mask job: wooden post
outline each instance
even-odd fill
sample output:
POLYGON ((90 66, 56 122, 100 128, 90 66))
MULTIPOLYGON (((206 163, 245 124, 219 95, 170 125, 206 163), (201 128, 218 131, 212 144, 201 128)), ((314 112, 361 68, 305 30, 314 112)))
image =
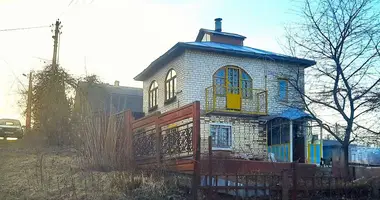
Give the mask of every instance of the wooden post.
POLYGON ((124 129, 126 136, 127 159, 128 163, 127 166, 128 170, 133 170, 135 162, 133 148, 133 131, 132 126, 133 116, 131 110, 127 110, 129 111, 124 112, 124 129))
POLYGON ((30 71, 29 77, 28 94, 27 101, 26 118, 26 131, 29 133, 31 129, 31 113, 32 95, 33 95, 32 90, 33 87, 32 86, 33 73, 31 72, 30 71))
POLYGON ((282 171, 282 198, 280 199, 284 200, 288 200, 289 196, 289 183, 288 174, 287 170, 283 170, 285 171, 282 171))
POLYGON ((200 103, 201 102, 198 101, 194 102, 192 107, 193 117, 193 133, 192 138, 193 150, 194 168, 192 184, 192 194, 193 200, 197 200, 198 196, 198 188, 200 184, 200 133, 200 103))
POLYGON ((210 199, 212 199, 212 137, 210 134, 208 137, 208 162, 209 160, 208 165, 208 179, 209 177, 208 184, 209 184, 208 199, 212 200, 210 199))
POLYGON ((161 167, 161 130, 159 122, 159 120, 158 115, 155 119, 155 123, 156 139, 156 150, 157 152, 156 153, 157 165, 160 169, 161 167))
POLYGON ((293 188, 292 193, 292 200, 296 200, 297 198, 297 172, 296 167, 297 169, 297 163, 293 163, 295 162, 291 163, 292 175, 293 188))
POLYGON ((380 191, 379 193, 380 187, 380 180, 375 180, 372 184, 372 195, 374 199, 380 199, 380 191))

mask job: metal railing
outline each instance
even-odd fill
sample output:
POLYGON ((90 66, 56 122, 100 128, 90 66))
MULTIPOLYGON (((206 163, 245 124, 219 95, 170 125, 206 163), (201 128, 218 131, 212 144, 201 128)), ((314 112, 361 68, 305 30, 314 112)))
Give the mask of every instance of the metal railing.
MULTIPOLYGON (((219 85, 213 85, 206 88, 205 91, 205 108, 207 113, 214 112, 225 112, 245 114, 263 115, 267 115, 268 111, 268 90, 250 88, 234 87, 230 87, 219 85), (240 109, 229 109, 227 105, 228 101, 232 101, 229 98, 229 94, 239 95, 240 105, 240 109)), ((234 102, 237 99, 233 99, 234 102)))

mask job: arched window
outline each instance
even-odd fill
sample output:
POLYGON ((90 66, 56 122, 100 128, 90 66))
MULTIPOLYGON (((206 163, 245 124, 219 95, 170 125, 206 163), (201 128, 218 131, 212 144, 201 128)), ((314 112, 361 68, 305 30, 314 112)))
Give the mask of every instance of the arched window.
POLYGON ((156 81, 153 81, 150 86, 149 91, 149 110, 151 110, 157 108, 158 103, 157 99, 158 95, 158 85, 156 81))
POLYGON ((171 100, 175 99, 176 95, 175 93, 176 91, 176 80, 177 78, 176 73, 172 68, 168 73, 165 80, 165 102, 171 101, 171 100))
POLYGON ((247 72, 242 69, 238 67, 232 66, 225 66, 227 67, 223 67, 216 71, 213 77, 216 95, 221 96, 226 96, 226 92, 227 88, 229 93, 237 94, 241 94, 243 98, 248 98, 252 97, 252 79, 247 72))

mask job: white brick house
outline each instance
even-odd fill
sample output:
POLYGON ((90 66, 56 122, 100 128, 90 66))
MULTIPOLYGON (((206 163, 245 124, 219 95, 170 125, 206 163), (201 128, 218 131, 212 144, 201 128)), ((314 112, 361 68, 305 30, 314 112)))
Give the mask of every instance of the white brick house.
MULTIPOLYGON (((261 159, 267 156, 267 151, 272 143, 268 143, 267 126, 267 121, 276 118, 293 107, 297 107, 301 110, 297 114, 302 114, 302 105, 296 91, 289 85, 288 81, 298 75, 302 85, 304 68, 314 65, 314 61, 292 57, 243 46, 244 36, 221 31, 221 19, 215 19, 216 26, 215 30, 200 29, 196 42, 178 43, 160 57, 151 63, 145 70, 135 77, 135 80, 143 81, 143 111, 147 114, 158 111, 163 112, 180 107, 195 101, 200 101, 202 117, 201 129, 202 137, 201 145, 203 150, 207 149, 207 137, 211 134, 215 143, 214 150, 226 150, 234 154, 243 153, 255 158, 261 159)), ((284 160, 292 160, 289 151, 284 148, 279 154, 283 154, 284 160)), ((283 141, 290 147, 291 141, 283 141)))

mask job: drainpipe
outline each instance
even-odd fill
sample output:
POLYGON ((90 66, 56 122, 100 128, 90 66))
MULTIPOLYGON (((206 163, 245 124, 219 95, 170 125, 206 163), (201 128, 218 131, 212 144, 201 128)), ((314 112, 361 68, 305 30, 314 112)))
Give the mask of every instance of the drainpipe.
POLYGON ((289 129, 290 129, 289 131, 290 137, 290 141, 289 156, 290 162, 293 162, 293 120, 290 120, 289 129))
POLYGON ((319 161, 322 161, 323 155, 323 129, 321 125, 320 128, 320 158, 318 159, 322 159, 319 161))
POLYGON ((308 124, 308 122, 306 121, 302 123, 304 123, 305 124, 303 132, 304 132, 304 151, 305 159, 305 163, 308 163, 308 157, 309 159, 308 150, 308 127, 309 129, 308 124))

